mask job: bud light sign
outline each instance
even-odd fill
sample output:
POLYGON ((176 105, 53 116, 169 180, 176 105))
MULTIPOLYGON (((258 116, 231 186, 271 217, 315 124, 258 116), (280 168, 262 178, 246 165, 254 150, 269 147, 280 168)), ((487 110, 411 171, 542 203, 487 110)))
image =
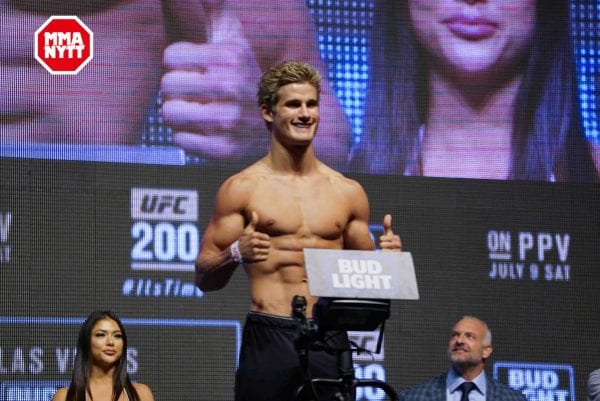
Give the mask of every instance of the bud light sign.
POLYGON ((494 378, 523 393, 526 397, 528 401, 575 401, 574 384, 574 371, 571 365, 563 365, 539 363, 497 362, 494 365, 494 378))

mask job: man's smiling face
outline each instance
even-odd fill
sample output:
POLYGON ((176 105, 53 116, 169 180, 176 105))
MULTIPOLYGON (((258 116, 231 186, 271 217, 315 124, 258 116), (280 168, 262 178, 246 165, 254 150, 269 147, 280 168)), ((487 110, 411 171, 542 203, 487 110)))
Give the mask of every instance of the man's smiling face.
POLYGON ((278 92, 278 101, 270 110, 265 106, 261 107, 261 112, 265 120, 271 124, 271 131, 277 140, 283 144, 293 146, 302 145, 306 146, 310 145, 316 134, 319 121, 319 103, 317 89, 309 83, 293 83, 282 86, 278 92))

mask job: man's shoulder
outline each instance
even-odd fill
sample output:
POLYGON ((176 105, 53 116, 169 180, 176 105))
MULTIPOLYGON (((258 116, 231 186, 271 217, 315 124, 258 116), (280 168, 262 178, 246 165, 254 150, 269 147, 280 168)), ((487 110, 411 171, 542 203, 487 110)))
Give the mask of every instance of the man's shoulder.
POLYGON ((227 178, 220 186, 216 195, 216 206, 220 208, 225 207, 228 211, 231 207, 236 210, 241 210, 248 201, 252 193, 256 190, 258 179, 256 175, 251 173, 253 172, 247 168, 227 178))
POLYGON ((593 401, 600 401, 600 369, 596 369, 589 374, 587 382, 588 400, 593 401))
POLYGON ((522 393, 506 384, 500 382, 496 380, 490 376, 487 376, 488 393, 489 395, 488 399, 492 401, 525 401, 525 397, 522 393))
POLYGON ((345 187, 349 190, 358 190, 362 191, 364 190, 362 186, 359 182, 352 178, 348 177, 341 172, 330 167, 323 163, 322 163, 319 169, 319 173, 325 176, 335 185, 339 187, 345 187))
POLYGON ((255 163, 232 175, 225 180, 222 185, 222 188, 243 186, 244 184, 253 186, 261 177, 265 175, 263 169, 256 163, 255 163))
POLYGON ((437 398, 442 397, 445 399, 445 386, 446 374, 441 374, 401 392, 401 399, 407 401, 417 401, 426 400, 430 401, 437 398), (438 397, 434 397, 435 393, 438 397))
POLYGON ((593 381, 596 382, 600 383, 600 368, 598 369, 596 369, 591 372, 590 373, 588 379, 593 381))

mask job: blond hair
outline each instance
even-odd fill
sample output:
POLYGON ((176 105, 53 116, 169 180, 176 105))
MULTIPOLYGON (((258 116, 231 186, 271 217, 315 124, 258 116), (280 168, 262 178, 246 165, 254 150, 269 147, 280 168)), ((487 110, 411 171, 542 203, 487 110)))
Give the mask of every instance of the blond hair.
POLYGON ((320 90, 321 76, 317 70, 307 63, 292 60, 286 61, 275 66, 263 74, 260 80, 257 95, 258 102, 259 106, 265 105, 271 109, 279 100, 278 92, 280 88, 286 85, 294 83, 307 83, 313 86, 317 91, 317 96, 320 96, 320 90))

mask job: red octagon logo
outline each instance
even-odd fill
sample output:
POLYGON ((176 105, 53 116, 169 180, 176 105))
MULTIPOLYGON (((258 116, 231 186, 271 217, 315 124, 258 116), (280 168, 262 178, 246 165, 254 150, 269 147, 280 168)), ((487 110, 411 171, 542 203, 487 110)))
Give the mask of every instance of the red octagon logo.
POLYGON ((93 33, 77 16, 51 16, 35 33, 35 58, 46 70, 52 74, 77 74, 93 57, 93 33))

